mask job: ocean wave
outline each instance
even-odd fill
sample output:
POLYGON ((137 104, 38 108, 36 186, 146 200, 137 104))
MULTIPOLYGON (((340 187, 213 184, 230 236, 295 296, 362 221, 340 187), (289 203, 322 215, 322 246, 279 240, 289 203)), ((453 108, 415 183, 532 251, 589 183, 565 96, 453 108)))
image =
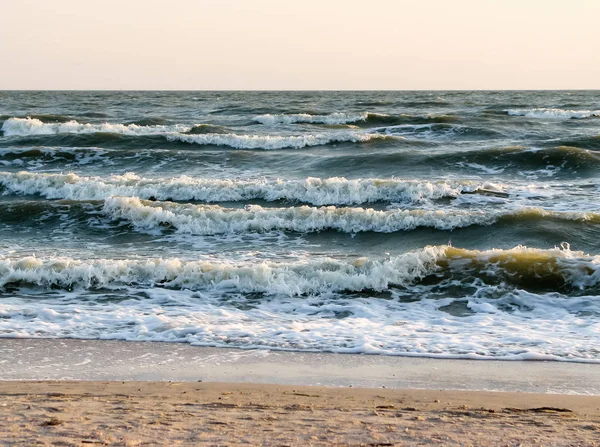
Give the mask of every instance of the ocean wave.
POLYGON ((444 122, 429 122, 431 123, 407 124, 399 124, 374 128, 370 131, 379 132, 388 135, 400 136, 417 140, 431 140, 434 142, 442 140, 457 139, 477 140, 495 138, 503 134, 490 128, 482 127, 474 127, 458 124, 452 124, 444 122))
MULTIPOLYGON (((531 166, 551 166, 575 170, 582 170, 587 171, 591 169, 596 170, 600 165, 600 154, 594 152, 583 148, 571 146, 559 146, 546 149, 521 151, 510 156, 517 163, 524 166, 528 164, 531 166)), ((600 148, 600 139, 598 139, 598 144, 600 148)))
MULTIPOLYGON (((323 157, 314 161, 312 166, 324 171, 333 173, 364 172, 366 168, 373 172, 396 172, 402 169, 418 169, 430 170, 432 166, 448 169, 455 173, 458 166, 472 173, 474 168, 477 173, 496 174, 507 172, 525 174, 532 170, 543 170, 552 175, 569 175, 575 172, 583 174, 594 174, 600 167, 600 154, 596 151, 574 146, 563 146, 532 149, 520 146, 447 151, 435 151, 417 150, 413 147, 400 151, 383 151, 364 153, 340 153, 333 157, 323 157)), ((600 138, 591 138, 586 141, 565 141, 560 143, 585 145, 593 149, 595 144, 600 150, 600 138)), ((406 141, 412 144, 412 139, 406 141)))
POLYGON ((309 178, 302 180, 269 180, 265 179, 243 180, 227 180, 196 178, 185 176, 170 178, 144 178, 131 173, 119 176, 93 177, 80 176, 73 173, 65 174, 34 173, 23 171, 18 173, 0 172, 0 183, 6 191, 15 194, 40 195, 50 199, 103 200, 113 195, 138 197, 146 199, 213 202, 231 202, 258 199, 269 201, 289 200, 316 205, 347 205, 377 202, 419 202, 457 196, 464 192, 475 192, 483 189, 503 192, 504 186, 467 180, 443 181, 419 181, 396 179, 359 179, 349 180, 343 177, 329 178, 309 178))
POLYGON ((534 108, 530 109, 509 109, 505 111, 508 115, 515 116, 523 116, 529 118, 572 119, 581 119, 593 117, 600 117, 600 110, 570 110, 555 108, 534 108))
POLYGON ((208 260, 204 261, 182 261, 178 259, 119 260, 111 259, 78 260, 70 258, 54 258, 44 259, 33 257, 17 258, 0 258, 0 287, 15 284, 28 284, 46 287, 79 287, 88 289, 127 285, 158 286, 179 289, 201 290, 208 288, 229 289, 249 293, 280 294, 292 296, 335 291, 385 290, 391 284, 407 284, 425 275, 435 268, 435 263, 442 249, 431 247, 418 252, 402 255, 393 259, 380 261, 357 260, 353 262, 346 262, 329 258, 286 263, 261 262, 241 263, 208 260))
POLYGON ((212 205, 195 205, 164 201, 144 200, 134 197, 109 196, 104 200, 81 200, 63 199, 50 201, 44 200, 12 200, 4 203, 0 210, 0 222, 6 224, 18 224, 22 226, 30 219, 40 219, 44 221, 67 213, 74 218, 83 219, 91 212, 95 215, 102 213, 112 220, 125 220, 137 230, 153 233, 169 230, 179 233, 205 236, 226 234, 263 233, 274 231, 284 231, 308 233, 332 230, 347 233, 371 232, 378 233, 388 233, 409 231, 419 228, 430 228, 443 231, 448 231, 471 226, 487 226, 497 224, 517 225, 522 222, 547 222, 600 225, 600 212, 584 211, 561 211, 530 207, 492 211, 472 210, 441 210, 415 209, 377 210, 359 207, 338 207, 332 206, 316 207, 306 206, 275 208, 247 205, 243 208, 235 208, 212 205))
POLYGON ((347 142, 356 143, 365 143, 370 141, 383 140, 391 141, 400 138, 379 134, 372 134, 361 132, 353 132, 345 131, 326 134, 313 134, 290 136, 268 135, 211 134, 186 135, 178 134, 170 134, 165 137, 170 141, 179 141, 192 144, 218 146, 225 146, 236 149, 258 149, 263 150, 296 149, 347 142))
MULTIPOLYGON (((27 118, 11 118, 3 123, 2 128, 5 137, 64 136, 93 136, 94 140, 83 143, 87 145, 94 145, 110 143, 128 143, 116 141, 124 137, 150 138, 155 137, 166 138, 167 141, 202 145, 225 146, 237 149, 261 149, 265 150, 282 149, 294 149, 339 143, 363 143, 375 140, 397 140, 402 138, 392 136, 351 131, 340 131, 327 134, 313 134, 286 136, 276 135, 251 135, 227 133, 228 129, 221 126, 203 125, 188 126, 179 124, 142 126, 135 124, 83 124, 73 120, 63 123, 45 123, 37 119, 27 118)), ((145 147, 139 140, 140 147, 145 147)), ((136 141, 129 143, 135 145, 136 141)))
POLYGON ((576 150, 582 151, 588 149, 588 153, 592 154, 596 157, 600 156, 595 150, 600 150, 600 135, 586 137, 586 136, 577 137, 569 139, 564 139, 560 141, 561 147, 568 147, 573 150, 578 149, 576 150), (595 151, 591 153, 589 150, 595 151))
POLYGON ((69 148, 45 148, 0 148, 0 159, 11 160, 24 159, 38 159, 47 158, 45 159, 57 158, 66 159, 71 161, 77 159, 77 151, 69 148))
POLYGON ((88 227, 92 216, 94 220, 93 226, 97 223, 97 216, 102 216, 102 210, 104 203, 100 201, 82 201, 60 200, 56 201, 38 200, 12 200, 7 202, 3 202, 0 208, 0 221, 4 231, 10 231, 11 226, 24 234, 37 235, 42 234, 51 239, 55 235, 64 231, 70 234, 77 229, 84 229, 88 227))
POLYGON ((366 208, 340 208, 333 206, 316 208, 307 206, 283 208, 266 208, 256 205, 247 205, 244 209, 226 208, 214 205, 192 205, 169 202, 143 201, 134 197, 110 197, 105 200, 104 212, 114 219, 124 219, 131 223, 134 228, 153 231, 166 227, 173 227, 179 232, 198 235, 211 235, 231 233, 258 232, 266 232, 275 230, 299 232, 305 233, 332 230, 349 233, 366 232, 375 232, 388 233, 412 230, 419 227, 426 227, 442 230, 450 230, 475 225, 489 225, 498 219, 486 212, 460 211, 403 210, 382 211, 366 208))
POLYGON ((569 222, 590 223, 596 224, 600 223, 600 213, 591 211, 558 211, 545 209, 537 207, 526 207, 524 208, 497 213, 498 220, 503 221, 535 221, 548 220, 569 222))
POLYGON ((100 124, 80 123, 74 120, 66 122, 52 123, 47 123, 35 118, 10 118, 3 123, 2 130, 5 136, 23 136, 44 135, 108 133, 134 136, 139 135, 157 135, 175 132, 185 132, 190 130, 190 126, 176 125, 168 126, 164 125, 142 126, 135 124, 116 124, 106 123, 100 124))
POLYGON ((135 197, 110 197, 105 200, 104 212, 114 219, 122 219, 131 223, 136 229, 155 231, 167 227, 182 233, 201 235, 254 232, 266 232, 276 230, 306 233, 333 230, 348 233, 368 232, 389 233, 413 230, 417 228, 432 228, 438 230, 451 230, 476 225, 491 225, 501 221, 508 222, 531 220, 549 220, 600 223, 600 214, 591 212, 561 212, 536 208, 525 208, 492 212, 473 210, 376 210, 368 208, 311 207, 307 206, 282 208, 266 208, 256 205, 248 205, 243 209, 222 207, 214 205, 194 205, 165 202, 143 201, 135 197))
POLYGON ((459 271, 460 276, 479 278, 488 283, 501 284, 505 283, 517 287, 522 287, 529 290, 544 290, 554 292, 566 289, 583 290, 590 287, 597 287, 600 283, 600 256, 591 256, 579 251, 572 251, 567 243, 563 247, 546 250, 519 246, 512 249, 470 250, 451 247, 447 247, 445 251, 445 259, 439 263, 441 267, 450 271, 459 271), (452 264, 460 260, 460 264, 452 264))
POLYGON ((87 164, 96 163, 109 154, 106 150, 96 148, 92 150, 85 150, 74 148, 35 147, 35 148, 25 147, 27 148, 0 148, 0 164, 20 166, 25 164, 32 165, 38 165, 56 163, 73 163, 81 165, 87 164))
MULTIPOLYGON (((531 149, 517 146, 513 147, 496 148, 474 151, 460 152, 435 156, 440 162, 459 163, 477 163, 486 167, 492 164, 496 168, 500 167, 504 168, 523 169, 556 168, 585 171, 594 170, 600 167, 600 154, 583 148, 571 146, 562 146, 540 149, 531 149)), ((597 142, 600 146, 600 138, 597 142)))
POLYGON ((392 115, 373 113, 369 113, 366 120, 366 124, 390 126, 399 125, 410 125, 408 124, 416 125, 449 124, 459 121, 459 117, 454 115, 439 115, 435 114, 419 115, 404 114, 392 115))
POLYGON ((300 124, 325 124, 329 125, 358 124, 380 125, 409 124, 446 123, 457 121, 458 118, 451 115, 418 115, 416 116, 407 114, 391 115, 386 114, 369 112, 357 113, 349 113, 338 112, 326 115, 314 115, 306 113, 296 114, 267 114, 254 117, 254 121, 266 125, 286 125, 299 123, 300 124))
POLYGON ((361 121, 366 121, 368 117, 369 113, 343 113, 339 112, 326 115, 313 115, 305 113, 295 114, 280 114, 278 115, 268 114, 257 116, 253 118, 254 121, 264 125, 271 125, 303 123, 318 124, 328 124, 332 125, 353 123, 361 121))
POLYGON ((196 290, 216 290, 273 295, 299 296, 338 292, 385 291, 391 288, 410 288, 426 278, 427 282, 460 281, 471 284, 477 278, 484 283, 499 283, 507 292, 512 288, 547 289, 553 291, 563 288, 584 289, 597 286, 600 280, 600 258, 571 250, 567 247, 546 250, 519 246, 508 250, 471 250, 442 246, 429 246, 419 250, 384 259, 360 258, 348 261, 331 258, 308 259, 294 262, 235 262, 212 260, 184 261, 177 259, 155 259, 137 260, 99 259, 79 260, 70 258, 0 257, 0 288, 17 285, 32 285, 46 287, 97 289, 136 286, 196 290))
POLYGON ((156 133, 140 134, 106 133, 105 132, 96 132, 92 133, 65 133, 42 135, 14 136, 10 137, 10 148, 26 148, 37 147, 60 148, 70 151, 73 150, 81 150, 89 148, 94 151, 98 149, 110 149, 137 150, 144 152, 151 156, 154 150, 173 149, 184 149, 189 147, 186 143, 178 142, 171 142, 165 139, 165 134, 156 133))

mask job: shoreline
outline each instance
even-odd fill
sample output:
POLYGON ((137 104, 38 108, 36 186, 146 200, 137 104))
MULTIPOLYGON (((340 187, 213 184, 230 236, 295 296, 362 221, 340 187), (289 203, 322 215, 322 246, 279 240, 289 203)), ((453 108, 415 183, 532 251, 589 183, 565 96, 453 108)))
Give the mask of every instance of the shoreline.
POLYGON ((591 395, 600 395, 600 364, 563 362, 443 359, 415 357, 253 350, 201 347, 180 343, 135 342, 106 340, 46 339, 0 339, 0 380, 131 381, 220 382, 367 388, 461 390, 591 395))

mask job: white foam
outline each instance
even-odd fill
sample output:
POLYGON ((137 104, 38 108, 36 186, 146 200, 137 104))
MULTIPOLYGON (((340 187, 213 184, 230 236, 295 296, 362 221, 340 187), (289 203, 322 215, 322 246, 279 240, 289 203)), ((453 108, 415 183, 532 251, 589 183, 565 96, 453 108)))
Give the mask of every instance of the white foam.
POLYGON ((433 228, 439 230, 451 230, 476 225, 490 225, 507 218, 528 219, 549 219, 586 222, 600 222, 600 214, 589 212, 563 212, 534 208, 519 208, 512 210, 489 211, 477 210, 422 210, 418 209, 406 210, 399 209, 386 211, 369 208, 325 207, 312 207, 308 206, 281 208, 266 208, 256 205, 246 205, 244 209, 234 208, 226 208, 214 205, 193 205, 170 202, 143 201, 135 197, 110 197, 105 200, 104 212, 114 219, 124 219, 130 222, 135 228, 145 230, 158 230, 165 226, 173 227, 179 232, 200 235, 253 232, 266 232, 276 230, 300 232, 315 232, 327 230, 335 230, 348 233, 367 232, 388 233, 413 230, 420 227, 433 228))
POLYGON ((170 126, 160 125, 146 126, 103 123, 99 124, 80 123, 73 120, 66 123, 45 123, 38 119, 30 118, 16 118, 12 117, 5 121, 1 128, 5 136, 21 136, 42 135, 112 133, 135 136, 152 135, 161 135, 172 141, 179 141, 192 144, 205 145, 225 146, 238 149, 262 149, 266 150, 283 149, 294 149, 346 142, 361 143, 373 140, 402 139, 402 137, 353 131, 341 131, 325 134, 312 134, 287 136, 275 135, 255 135, 211 133, 190 135, 186 133, 193 127, 179 124, 170 126))
POLYGON ((474 225, 488 225, 498 219, 492 214, 481 211, 402 210, 382 211, 366 208, 340 208, 333 206, 316 208, 307 206, 283 208, 266 208, 256 205, 248 205, 244 209, 228 208, 212 205, 187 205, 169 202, 149 202, 127 197, 112 197, 105 200, 104 212, 114 219, 124 219, 130 221, 136 229, 155 230, 168 225, 175 227, 180 232, 201 235, 252 232, 265 232, 276 230, 303 232, 316 232, 330 229, 350 233, 370 231, 387 233, 412 230, 418 227, 427 227, 443 230, 449 230, 474 225))
POLYGON ((267 114, 254 117, 254 121, 255 121, 264 125, 278 125, 282 124, 286 125, 298 123, 315 124, 323 124, 336 125, 353 123, 358 122, 363 122, 367 120, 369 113, 343 113, 339 112, 326 115, 296 114, 267 114))
POLYGON ((600 110, 570 110, 554 108, 533 108, 531 109, 511 109, 507 110, 507 113, 512 116, 522 116, 530 118, 539 118, 562 119, 580 119, 592 117, 600 117, 600 110))
POLYGON ((0 283, 26 281, 43 286, 54 285, 75 287, 74 292, 54 290, 52 300, 32 299, 18 295, 7 297, 0 302, 1 337, 57 337, 136 340, 191 343, 196 345, 312 351, 323 351, 453 358, 522 360, 540 359, 600 363, 596 341, 600 324, 594 316, 600 311, 600 303, 595 296, 565 296, 558 293, 533 293, 518 289, 508 290, 499 297, 497 287, 491 287, 491 296, 487 298, 485 285, 472 283, 477 290, 469 296, 439 298, 424 285, 411 286, 414 280, 437 272, 437 265, 450 257, 456 269, 476 261, 485 261, 492 267, 500 262, 509 267, 518 259, 547 260, 593 278, 599 264, 599 259, 566 249, 538 250, 519 247, 509 250, 448 252, 448 247, 428 247, 423 250, 383 260, 344 261, 327 258, 301 260, 291 263, 234 263, 207 261, 183 262, 176 260, 79 260, 64 258, 0 258, 0 283), (402 293, 386 300, 371 295, 351 296, 329 293, 338 290, 386 290, 392 283, 408 287, 405 300, 402 293), (470 312, 459 316, 447 312, 446 307, 461 304, 470 312), (114 300, 115 291, 85 291, 80 288, 116 287, 122 299, 114 300), (252 291, 272 294, 270 298, 258 300, 243 293, 252 291))
POLYGON ((111 259, 79 260, 69 258, 40 259, 35 257, 16 258, 0 258, 0 287, 10 283, 21 282, 43 286, 55 285, 94 288, 116 285, 136 285, 152 286, 156 285, 195 290, 209 289, 234 290, 241 292, 256 292, 275 295, 280 294, 289 296, 339 291, 384 290, 391 284, 408 284, 436 269, 436 260, 444 253, 445 247, 428 247, 420 251, 405 254, 386 260, 369 261, 363 258, 350 263, 330 258, 287 263, 260 262, 194 261, 185 262, 178 259, 121 260, 111 259))
POLYGON ((343 131, 324 134, 311 134, 290 136, 270 135, 249 135, 227 134, 216 134, 212 133, 196 135, 172 134, 165 136, 169 141, 180 141, 192 144, 204 145, 225 146, 237 149, 259 149, 266 150, 289 149, 298 149, 309 147, 348 142, 357 143, 362 143, 374 140, 397 139, 401 139, 401 137, 395 137, 374 133, 368 133, 352 131, 343 131))
POLYGON ((144 178, 131 173, 119 176, 95 177, 80 176, 73 173, 58 174, 33 173, 24 171, 19 173, 0 172, 0 184, 9 191, 13 193, 32 195, 37 194, 53 199, 88 200, 103 200, 113 195, 124 196, 135 196, 146 199, 153 198, 160 200, 193 200, 209 202, 240 201, 259 199, 270 201, 285 199, 318 205, 333 204, 339 205, 364 203, 382 201, 404 201, 419 202, 446 197, 457 197, 464 191, 472 191, 485 186, 485 184, 467 180, 441 181, 414 181, 398 179, 378 179, 314 178, 310 177, 304 180, 269 180, 265 179, 245 180, 224 180, 183 176, 171 178, 144 178))
POLYGON ((591 287, 600 283, 600 256, 591 256, 565 247, 544 250, 519 246, 508 250, 469 250, 444 246, 428 246, 422 249, 383 259, 360 258, 352 260, 343 260, 326 257, 300 259, 292 262, 261 261, 257 259, 235 261, 211 258, 195 261, 184 261, 177 259, 92 259, 82 260, 65 257, 38 258, 33 256, 13 258, 9 256, 0 256, 0 287, 13 283, 25 283, 42 286, 80 287, 93 289, 111 286, 125 287, 130 285, 155 286, 194 290, 234 290, 245 293, 257 292, 272 295, 284 295, 289 296, 365 290, 384 291, 393 286, 409 287, 417 280, 438 271, 442 263, 455 272, 479 270, 487 275, 498 274, 503 271, 509 275, 561 274, 570 285, 582 288, 591 287))
POLYGON ((168 126, 163 125, 145 126, 141 126, 134 124, 114 124, 108 123, 98 124, 80 123, 74 120, 64 123, 45 123, 38 119, 30 118, 16 118, 12 117, 5 121, 2 126, 2 130, 5 136, 55 135, 60 134, 76 134, 113 133, 127 135, 158 135, 176 132, 185 132, 191 129, 191 126, 178 125, 168 126))

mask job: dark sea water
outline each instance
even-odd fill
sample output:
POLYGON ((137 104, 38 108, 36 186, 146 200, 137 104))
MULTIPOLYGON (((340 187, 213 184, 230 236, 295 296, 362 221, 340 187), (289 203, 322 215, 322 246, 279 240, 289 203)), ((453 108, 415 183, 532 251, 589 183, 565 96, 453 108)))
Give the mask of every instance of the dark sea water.
POLYGON ((0 337, 111 339, 186 342, 198 345, 489 359, 545 359, 600 362, 600 91, 552 92, 0 92, 0 337))

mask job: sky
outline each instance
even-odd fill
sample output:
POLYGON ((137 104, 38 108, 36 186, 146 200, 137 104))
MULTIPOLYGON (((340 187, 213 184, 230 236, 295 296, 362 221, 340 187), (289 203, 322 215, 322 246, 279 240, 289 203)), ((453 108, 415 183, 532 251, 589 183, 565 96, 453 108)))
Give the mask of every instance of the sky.
POLYGON ((556 89, 600 89, 600 0, 192 0, 0 0, 0 89, 217 90, 287 90, 556 89))

